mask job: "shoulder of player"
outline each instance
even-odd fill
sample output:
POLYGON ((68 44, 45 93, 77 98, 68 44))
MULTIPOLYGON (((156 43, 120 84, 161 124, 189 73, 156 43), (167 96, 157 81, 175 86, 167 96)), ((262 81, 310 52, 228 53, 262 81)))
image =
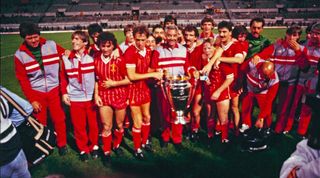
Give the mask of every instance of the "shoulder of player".
POLYGON ((129 46, 123 54, 123 56, 130 56, 134 54, 135 52, 136 54, 136 47, 132 45, 130 46, 129 46))
POLYGON ((177 44, 179 49, 187 50, 187 48, 183 45, 179 43, 177 44))

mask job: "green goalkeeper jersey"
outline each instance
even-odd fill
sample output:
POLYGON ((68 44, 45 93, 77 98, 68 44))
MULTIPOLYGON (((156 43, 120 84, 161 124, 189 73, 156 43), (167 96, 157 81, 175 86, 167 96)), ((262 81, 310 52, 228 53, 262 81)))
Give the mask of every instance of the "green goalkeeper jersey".
POLYGON ((35 48, 34 48, 27 46, 28 48, 31 52, 35 58, 36 61, 38 62, 41 69, 43 72, 44 68, 42 59, 41 48, 39 43, 39 46, 35 48))
POLYGON ((247 39, 249 43, 248 53, 247 54, 246 59, 248 59, 252 57, 256 54, 260 52, 265 48, 271 44, 270 40, 261 35, 257 38, 253 37, 252 34, 249 34, 247 38, 247 39))

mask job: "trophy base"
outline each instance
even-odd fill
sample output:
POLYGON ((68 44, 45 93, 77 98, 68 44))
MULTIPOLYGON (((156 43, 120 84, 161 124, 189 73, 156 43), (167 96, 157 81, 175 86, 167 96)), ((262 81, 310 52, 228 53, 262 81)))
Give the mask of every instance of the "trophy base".
POLYGON ((176 115, 177 114, 175 121, 174 119, 174 124, 180 124, 185 125, 187 123, 185 119, 184 118, 184 111, 176 111, 176 115))

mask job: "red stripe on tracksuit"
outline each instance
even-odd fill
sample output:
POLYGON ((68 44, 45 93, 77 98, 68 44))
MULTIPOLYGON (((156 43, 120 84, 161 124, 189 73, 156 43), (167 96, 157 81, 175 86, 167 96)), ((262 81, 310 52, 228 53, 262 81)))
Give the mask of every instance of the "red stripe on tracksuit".
MULTIPOLYGON (((295 88, 294 84, 297 79, 297 75, 298 73, 299 67, 303 67, 305 62, 304 55, 304 51, 305 49, 302 45, 300 51, 295 51, 289 47, 285 40, 280 40, 275 43, 264 49, 258 56, 264 59, 270 58, 275 64, 275 69, 279 76, 280 83, 278 94, 278 100, 277 121, 275 129, 275 133, 280 133, 284 131, 286 127, 288 121, 291 122, 289 117, 292 107, 290 108, 292 100, 291 99, 294 92, 295 88)), ((292 124, 290 124, 290 122, 288 126, 292 124)))
MULTIPOLYGON (((174 48, 170 48, 167 44, 163 44, 155 50, 154 50, 151 62, 151 68, 158 69, 166 69, 169 75, 175 75, 179 74, 184 75, 189 67, 189 53, 188 55, 187 50, 183 45, 177 44, 174 48)), ((164 118, 164 129, 161 136, 162 136, 163 141, 168 142, 170 139, 170 132, 171 134, 173 143, 178 144, 182 142, 182 132, 183 128, 181 124, 176 124, 172 123, 173 118, 175 117, 168 102, 163 95, 162 91, 159 91, 158 96, 159 100, 161 104, 161 111, 164 118)))
POLYGON ((279 79, 276 71, 273 76, 268 80, 261 74, 260 69, 262 65, 265 60, 260 59, 259 64, 255 65, 250 61, 243 63, 241 69, 247 71, 247 89, 248 91, 244 97, 242 103, 242 111, 241 115, 242 119, 242 123, 248 125, 250 128, 252 124, 251 122, 251 118, 253 107, 254 100, 257 100, 258 105, 260 109, 260 113, 258 114, 258 118, 265 119, 264 127, 270 127, 272 122, 272 104, 275 97, 277 93, 279 85, 279 79))
POLYGON ((32 61, 24 63, 25 68, 26 67, 29 67, 33 65, 37 64, 39 63, 35 60, 32 61))
MULTIPOLYGON (((310 66, 309 70, 306 72, 302 72, 300 75, 299 79, 299 83, 296 89, 296 92, 292 106, 291 112, 289 113, 288 122, 285 128, 285 130, 291 130, 294 120, 295 112, 298 105, 301 100, 302 97, 305 97, 306 94, 314 94, 316 89, 316 84, 318 81, 318 74, 317 65, 320 59, 320 48, 317 46, 315 46, 311 43, 307 43, 305 46, 304 55, 308 61, 310 66)), ((310 107, 303 102, 301 108, 300 119, 297 131, 299 135, 305 135, 308 129, 308 128, 310 121, 312 112, 310 107)))
POLYGON ((21 88, 28 101, 31 103, 35 101, 39 102, 42 107, 41 111, 38 113, 34 113, 34 115, 42 124, 47 125, 47 111, 49 110, 54 129, 57 134, 57 146, 62 147, 66 145, 66 132, 65 115, 60 98, 61 98, 59 91, 59 79, 58 75, 59 71, 59 66, 58 62, 60 58, 64 51, 64 49, 58 45, 53 41, 40 38, 41 56, 44 66, 42 71, 39 64, 25 43, 22 44, 16 52, 14 57, 15 69, 15 73, 18 80, 21 86, 21 88), (60 57, 50 62, 45 62, 46 59, 49 59, 53 57, 60 57))

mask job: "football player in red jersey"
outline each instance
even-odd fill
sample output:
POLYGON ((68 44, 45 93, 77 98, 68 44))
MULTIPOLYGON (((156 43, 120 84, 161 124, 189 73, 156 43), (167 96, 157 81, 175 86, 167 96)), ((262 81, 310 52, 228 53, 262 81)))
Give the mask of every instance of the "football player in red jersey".
MULTIPOLYGON (((222 138, 222 142, 225 143, 229 142, 228 137, 228 114, 230 101, 232 93, 230 89, 232 83, 234 79, 236 72, 234 68, 232 63, 242 63, 244 59, 242 51, 239 43, 235 42, 232 38, 232 26, 233 26, 231 22, 222 21, 218 24, 219 36, 221 42, 220 46, 223 51, 220 58, 215 59, 215 69, 211 70, 209 74, 209 78, 211 83, 209 88, 211 97, 210 99, 215 101, 217 105, 217 110, 219 119, 221 126, 222 138)), ((211 61, 207 64, 212 65, 211 61)))
MULTIPOLYGON (((185 40, 186 44, 184 46, 186 47, 189 54, 189 58, 190 64, 191 66, 195 66, 198 71, 199 71, 203 68, 204 62, 201 57, 203 52, 202 53, 203 49, 202 45, 197 46, 197 39, 199 35, 199 33, 196 27, 191 25, 189 25, 184 28, 183 33, 185 40)), ((191 118, 191 132, 190 139, 193 141, 197 141, 199 138, 198 134, 200 127, 200 115, 201 109, 202 107, 200 103, 202 96, 202 82, 200 85, 200 82, 197 86, 194 96, 194 99, 192 107, 191 118)))
POLYGON ((145 80, 149 78, 161 79, 164 73, 160 72, 152 72, 149 66, 150 66, 151 54, 152 50, 150 48, 146 48, 146 41, 149 34, 148 29, 144 26, 136 26, 133 30, 133 34, 135 42, 135 45, 130 46, 125 53, 124 57, 126 61, 126 65, 128 77, 132 83, 129 87, 128 91, 129 95, 129 103, 131 111, 131 115, 133 120, 132 134, 134 145, 135 155, 139 160, 144 158, 141 148, 142 147, 147 151, 152 151, 151 143, 149 144, 148 140, 150 129, 150 90, 145 80))
POLYGON ((117 42, 116 38, 112 33, 108 32, 102 32, 99 36, 97 42, 101 50, 101 54, 97 56, 94 61, 96 78, 97 80, 95 84, 95 102, 99 108, 100 115, 103 126, 101 136, 102 134, 103 149, 104 155, 103 162, 107 164, 110 160, 112 139, 113 141, 113 149, 116 154, 121 155, 122 153, 120 146, 122 140, 123 132, 123 125, 124 119, 126 112, 125 108, 127 107, 127 87, 126 85, 130 84, 130 80, 127 78, 124 59, 119 57, 113 57, 112 53, 116 50, 117 42), (116 120, 116 127, 113 132, 113 139, 112 136, 113 117, 114 113, 116 120))

